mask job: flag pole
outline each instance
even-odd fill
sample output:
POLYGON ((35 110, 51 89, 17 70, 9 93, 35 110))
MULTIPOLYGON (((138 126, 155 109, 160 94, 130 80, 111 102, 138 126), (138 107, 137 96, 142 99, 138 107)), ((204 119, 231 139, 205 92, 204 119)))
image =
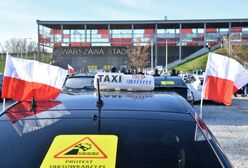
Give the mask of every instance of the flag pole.
MULTIPOLYGON (((5 104, 6 106, 5 102, 6 104, 6 99, 4 97, 3 100, 3 112, 5 109, 5 104)), ((8 51, 6 54, 5 66, 7 63, 6 64, 7 60, 7 59, 9 55, 8 51)), ((6 71, 6 65, 4 71, 5 73, 6 71)))
POLYGON ((5 109, 5 98, 3 98, 3 112, 5 109))
MULTIPOLYGON (((201 119, 202 117, 202 112, 203 108, 202 110, 203 106, 203 94, 204 86, 202 86, 201 100, 200 103, 200 114, 199 115, 201 119)), ((205 80, 205 77, 204 78, 205 80)))
MULTIPOLYGON (((208 63, 209 61, 208 62, 207 60, 207 65, 206 65, 204 77, 203 82, 201 95, 200 108, 200 113, 199 115, 202 119, 203 105, 203 100, 205 89, 206 75, 206 71, 208 68, 208 63)), ((209 59, 210 53, 211 55, 210 49, 212 48, 208 47, 208 60, 209 60, 209 59)))

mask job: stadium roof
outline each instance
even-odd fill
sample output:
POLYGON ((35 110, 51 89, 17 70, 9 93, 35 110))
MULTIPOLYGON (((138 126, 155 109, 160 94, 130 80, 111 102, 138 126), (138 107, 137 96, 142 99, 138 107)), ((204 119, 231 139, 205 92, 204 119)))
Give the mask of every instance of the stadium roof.
POLYGON ((110 29, 131 29, 133 24, 133 29, 155 29, 157 24, 157 29, 162 29, 179 28, 179 25, 182 24, 182 28, 203 28, 205 23, 207 28, 229 28, 229 24, 231 24, 231 27, 248 27, 248 17, 247 19, 241 18, 243 19, 205 19, 199 20, 201 19, 195 20, 120 20, 112 21, 114 20, 106 21, 55 21, 37 20, 37 24, 53 29, 60 29, 62 24, 63 25, 63 29, 84 29, 86 25, 87 29, 108 29, 108 25, 110 25, 110 29))

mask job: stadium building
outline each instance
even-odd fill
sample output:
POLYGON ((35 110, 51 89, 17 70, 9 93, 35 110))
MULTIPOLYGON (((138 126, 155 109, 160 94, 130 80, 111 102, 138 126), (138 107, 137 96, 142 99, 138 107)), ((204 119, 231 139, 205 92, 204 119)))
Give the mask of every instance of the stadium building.
POLYGON ((103 69, 107 70, 112 66, 120 67, 124 65, 128 65, 128 60, 127 53, 131 46, 137 45, 138 40, 141 39, 141 45, 151 45, 150 55, 151 67, 170 65, 174 65, 208 52, 208 46, 216 48, 220 47, 224 42, 227 37, 234 37, 229 39, 248 45, 248 19, 208 19, 206 20, 146 20, 138 21, 134 20, 126 21, 45 21, 37 20, 38 28, 38 42, 39 48, 49 47, 53 48, 53 64, 66 68, 67 64, 71 64, 76 70, 81 69, 85 71, 97 69, 103 69))

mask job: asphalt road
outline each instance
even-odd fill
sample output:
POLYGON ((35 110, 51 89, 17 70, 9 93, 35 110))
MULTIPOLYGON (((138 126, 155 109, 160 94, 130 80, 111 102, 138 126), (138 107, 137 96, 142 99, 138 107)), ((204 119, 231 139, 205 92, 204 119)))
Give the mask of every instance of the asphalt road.
MULTIPOLYGON (((234 167, 241 168, 247 168, 248 162, 248 132, 247 134, 248 126, 248 98, 237 97, 233 99, 233 104, 230 106, 219 105, 215 105, 208 103, 203 106, 203 119, 220 144, 224 151, 227 156, 232 163, 234 167)), ((199 104, 194 108, 199 110, 199 104)))

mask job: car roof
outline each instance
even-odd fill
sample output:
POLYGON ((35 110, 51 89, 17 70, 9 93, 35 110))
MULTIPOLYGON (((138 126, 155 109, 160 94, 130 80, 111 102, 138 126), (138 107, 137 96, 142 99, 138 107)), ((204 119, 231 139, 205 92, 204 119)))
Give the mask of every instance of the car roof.
MULTIPOLYGON (((135 111, 146 112, 146 114, 163 113, 170 113, 179 114, 194 113, 195 111, 183 98, 175 93, 161 92, 155 93, 157 92, 122 92, 112 91, 110 92, 101 92, 101 100, 103 101, 103 105, 101 108, 102 111, 135 111)), ((64 110, 70 111, 71 115, 69 116, 73 117, 77 116, 77 110, 100 110, 96 105, 98 100, 97 92, 87 92, 83 94, 71 94, 63 93, 53 102, 60 102, 61 105, 55 108, 58 111, 66 111, 64 110)), ((31 107, 30 102, 17 102, 13 107, 6 111, 8 113, 9 110, 16 108, 22 112, 29 112, 31 107), (23 108, 22 103, 26 103, 29 107, 27 109, 23 108)), ((38 112, 40 108, 44 111, 43 106, 49 106, 46 101, 42 102, 37 102, 38 105, 42 107, 37 107, 38 112)), ((0 120, 9 120, 5 116, 1 116, 0 120)), ((131 113, 126 113, 128 117, 132 117, 133 112, 131 113)))
MULTIPOLYGON (((164 111, 178 113, 185 113, 185 109, 188 107, 182 103, 185 100, 178 95, 174 93, 169 93, 165 92, 161 93, 151 92, 123 92, 113 91, 105 92, 101 91, 101 96, 104 103, 102 109, 106 109, 111 110, 109 109, 136 110, 141 110, 160 111, 164 111)), ((94 94, 86 95, 78 95, 70 96, 72 95, 61 94, 58 100, 63 101, 67 106, 67 108, 88 109, 96 108, 97 92, 91 92, 94 94)))

